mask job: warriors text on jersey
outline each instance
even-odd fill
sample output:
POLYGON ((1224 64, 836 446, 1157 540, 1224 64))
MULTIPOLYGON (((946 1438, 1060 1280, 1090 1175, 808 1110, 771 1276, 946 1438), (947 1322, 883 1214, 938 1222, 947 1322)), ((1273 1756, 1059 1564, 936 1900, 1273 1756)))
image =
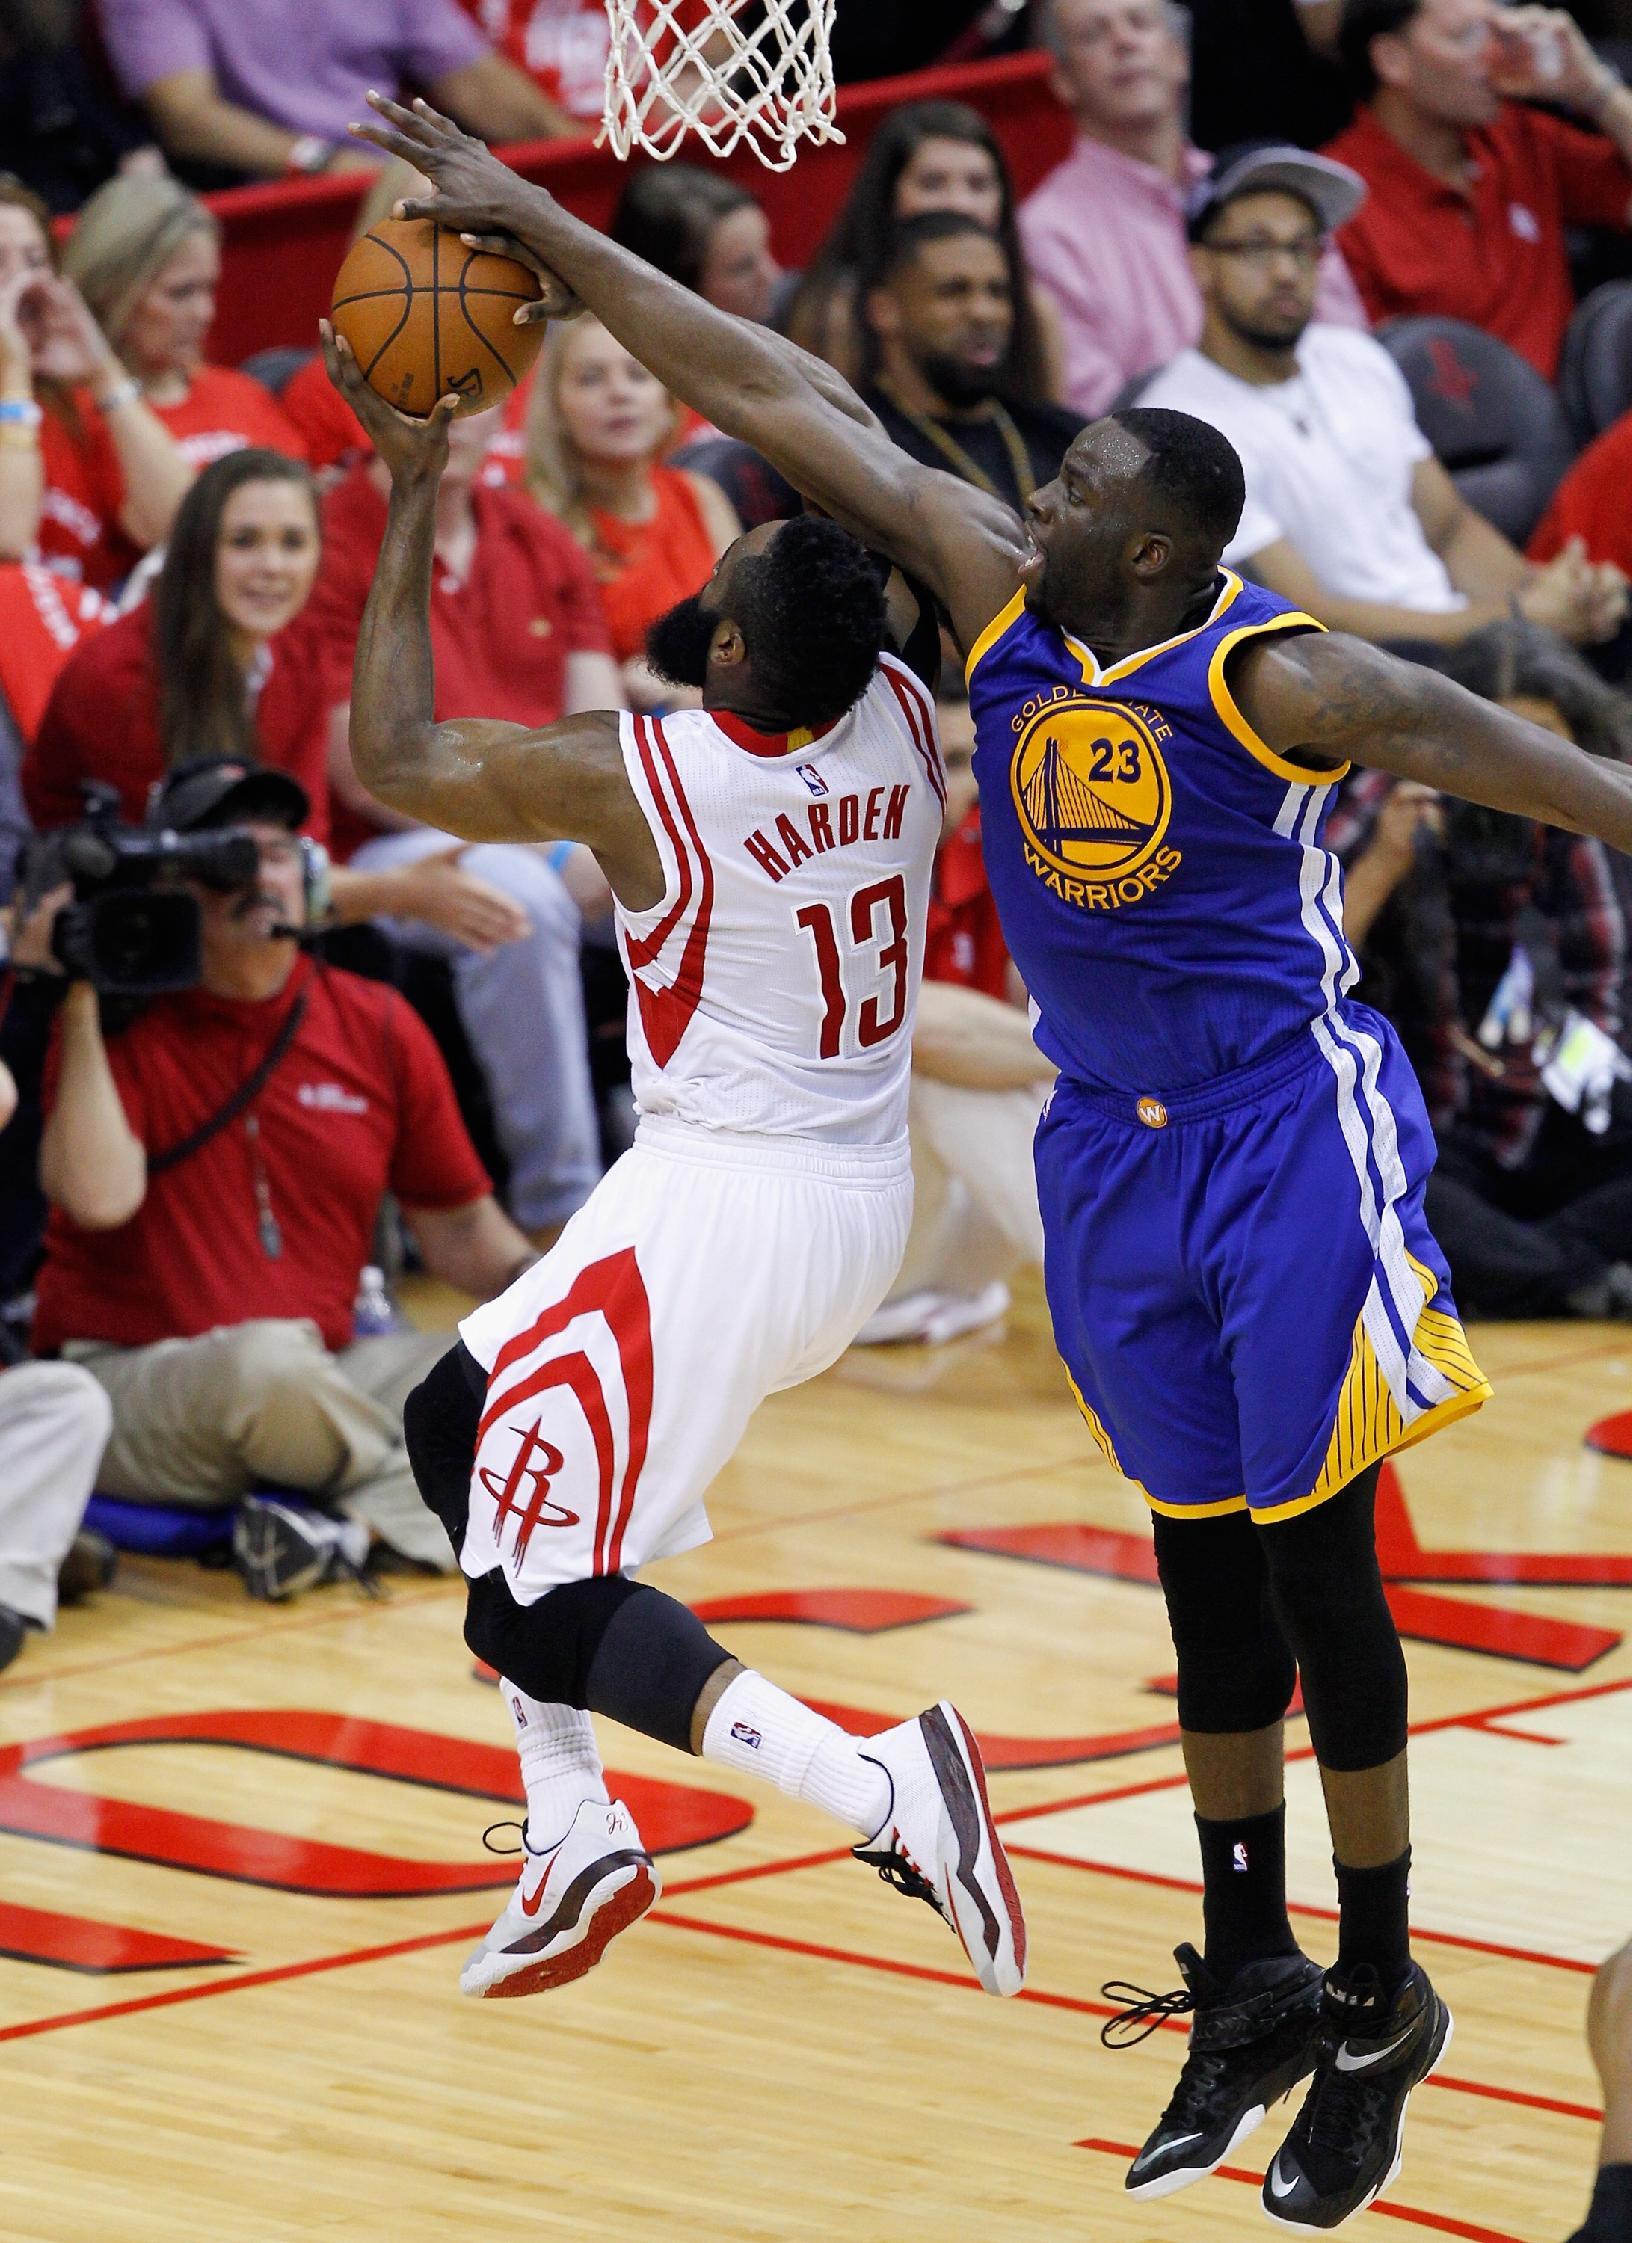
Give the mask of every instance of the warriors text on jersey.
POLYGON ((977 639, 968 665, 987 868, 1009 949, 1039 1011, 1036 1036, 1063 1076, 1036 1140, 1048 1288, 1057 1341, 1096 1439, 1157 1507, 1190 1516, 1241 1509, 1273 1521, 1324 1500, 1380 1456, 1478 1405, 1488 1391, 1461 1335, 1444 1262, 1421 1211, 1434 1146, 1419 1092, 1390 1026, 1348 996, 1358 971, 1343 935, 1340 868, 1319 839, 1338 771, 1307 769, 1275 752, 1254 732, 1231 693, 1229 658, 1246 640, 1321 627, 1224 569, 1207 619, 1169 641, 1107 665, 1016 597, 977 639))
POLYGON ((723 711, 622 719, 624 762, 665 866, 665 896, 648 912, 617 911, 619 938, 632 987, 628 1030, 639 1111, 715 1128, 823 1138, 834 1145, 891 1142, 905 1134, 911 1018, 922 961, 928 890, 945 792, 929 694, 910 669, 887 655, 859 704, 833 727, 792 739, 758 733, 723 711))
POLYGON ((1318 629, 1310 618, 1223 570, 1215 606, 1202 627, 1101 670, 1091 653, 1014 600, 975 646, 969 674, 988 869, 1011 953, 1041 1014, 1038 1042, 1072 1078, 1141 1094, 1183 1089, 1255 1060, 1326 1010, 1357 976, 1337 917, 1337 863, 1318 848, 1334 774, 1290 764, 1260 742, 1235 705, 1226 673, 1230 653, 1249 636, 1318 629))

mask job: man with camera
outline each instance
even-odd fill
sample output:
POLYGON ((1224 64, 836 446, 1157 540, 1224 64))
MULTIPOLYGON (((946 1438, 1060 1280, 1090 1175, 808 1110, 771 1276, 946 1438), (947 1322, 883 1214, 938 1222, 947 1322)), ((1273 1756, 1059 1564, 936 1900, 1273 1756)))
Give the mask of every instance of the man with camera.
POLYGON ((40 1178, 52 1208, 38 1290, 35 1347, 89 1368, 112 1400, 113 1430, 98 1482, 106 1494, 210 1509, 240 1504, 233 1547, 251 1591, 274 1598, 363 1563, 373 1542, 409 1560, 446 1568, 447 1543, 420 1504, 401 1444, 401 1401, 445 1348, 445 1334, 352 1335, 352 1310, 383 1194, 400 1200, 428 1270, 462 1291, 484 1297, 505 1287, 534 1253, 492 1198, 429 1034, 396 992, 301 955, 314 858, 299 833, 309 807, 301 785, 281 771, 213 758, 172 771, 154 797, 148 825, 184 876, 119 898, 112 929, 92 923, 107 897, 71 903, 62 887, 26 919, 18 959, 66 979, 47 1072, 40 1178), (103 1027, 108 978, 141 979, 144 908, 163 900, 166 921, 147 985, 170 983, 115 1034, 103 1027), (173 905, 187 897, 196 929, 197 985, 179 990, 173 905), (314 1498, 317 1510, 246 1494, 269 1486, 314 1498))

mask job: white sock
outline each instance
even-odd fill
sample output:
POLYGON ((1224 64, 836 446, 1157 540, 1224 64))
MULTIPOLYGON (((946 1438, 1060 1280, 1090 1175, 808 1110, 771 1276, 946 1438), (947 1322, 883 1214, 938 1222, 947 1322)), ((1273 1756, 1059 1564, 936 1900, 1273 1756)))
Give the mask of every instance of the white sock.
POLYGON ((500 1688, 514 1724, 527 1800, 527 1844, 533 1853, 548 1852, 564 1838, 580 1805, 587 1800, 606 1802, 608 1798, 589 1713, 578 1708, 533 1700, 506 1679, 500 1688))
POLYGON ((860 1741, 750 1669, 733 1678, 711 1711, 703 1736, 703 1758, 763 1778, 788 1796, 816 1806, 868 1838, 877 1832, 890 1813, 892 1789, 889 1777, 877 1763, 863 1757, 860 1741))

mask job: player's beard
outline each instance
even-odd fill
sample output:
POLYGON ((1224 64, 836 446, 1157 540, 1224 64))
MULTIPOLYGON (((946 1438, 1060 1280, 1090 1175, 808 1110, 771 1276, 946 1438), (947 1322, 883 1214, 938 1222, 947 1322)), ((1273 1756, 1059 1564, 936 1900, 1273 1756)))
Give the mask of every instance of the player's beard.
POLYGON ((657 676, 669 684, 701 690, 707 682, 710 649, 720 618, 705 607, 699 593, 676 604, 650 624, 644 644, 648 663, 657 676))

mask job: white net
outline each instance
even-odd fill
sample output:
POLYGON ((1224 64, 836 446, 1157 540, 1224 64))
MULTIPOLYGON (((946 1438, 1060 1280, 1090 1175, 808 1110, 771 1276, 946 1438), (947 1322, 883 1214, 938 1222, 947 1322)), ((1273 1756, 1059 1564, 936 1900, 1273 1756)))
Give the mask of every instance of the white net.
POLYGON ((621 159, 637 148, 662 160, 676 155, 689 133, 719 157, 745 143, 775 172, 792 167, 801 142, 843 141, 834 120, 835 100, 830 44, 836 0, 606 0, 611 36, 607 67, 604 139, 621 159))

